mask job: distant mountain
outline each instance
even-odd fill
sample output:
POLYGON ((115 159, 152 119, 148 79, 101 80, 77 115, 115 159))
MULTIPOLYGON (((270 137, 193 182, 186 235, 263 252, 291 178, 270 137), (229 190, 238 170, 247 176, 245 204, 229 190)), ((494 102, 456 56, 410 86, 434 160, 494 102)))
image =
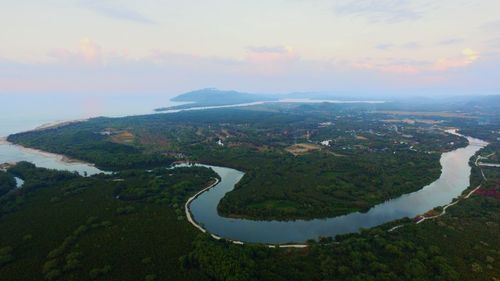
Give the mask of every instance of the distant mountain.
MULTIPOLYGON (((284 99, 336 100, 377 100, 376 97, 362 96, 354 94, 340 93, 327 93, 299 92, 284 94, 257 94, 234 91, 235 90, 221 90, 214 88, 206 88, 181 94, 170 100, 174 101, 187 103, 180 105, 155 109, 155 111, 162 111, 184 109, 199 107, 221 106, 243 104, 264 101, 276 101, 284 99)), ((500 111, 500 95, 490 95, 488 96, 469 96, 439 97, 419 96, 387 97, 383 98, 387 103, 379 106, 387 110, 430 111, 454 111, 467 112, 471 113, 477 111, 495 114, 500 111)))
POLYGON ((373 98, 367 97, 364 98, 360 97, 355 98, 351 95, 343 94, 319 93, 309 92, 296 92, 285 94, 259 94, 240 92, 232 90, 221 90, 214 88, 206 88, 185 93, 171 99, 171 101, 182 102, 186 102, 188 103, 176 106, 158 108, 154 111, 162 111, 200 107, 218 106, 242 104, 264 101, 277 101, 283 99, 299 99, 322 100, 374 100, 373 98))
POLYGON ((495 108, 499 110, 500 112, 500 95, 489 95, 487 96, 482 96, 474 98, 466 102, 467 107, 468 106, 477 106, 489 108, 495 108))
POLYGON ((276 100, 279 98, 268 96, 232 91, 221 90, 214 88, 208 88, 204 89, 188 92, 175 97, 170 100, 178 102, 190 102, 187 104, 176 106, 155 109, 155 111, 163 111, 177 109, 181 109, 197 107, 219 106, 226 105, 231 105, 249 103, 261 101, 271 101, 276 100))
POLYGON ((205 103, 222 103, 247 102, 251 102, 265 98, 264 96, 234 91, 219 90, 215 88, 207 88, 205 89, 197 90, 182 94, 172 99, 172 101, 183 101, 205 103))

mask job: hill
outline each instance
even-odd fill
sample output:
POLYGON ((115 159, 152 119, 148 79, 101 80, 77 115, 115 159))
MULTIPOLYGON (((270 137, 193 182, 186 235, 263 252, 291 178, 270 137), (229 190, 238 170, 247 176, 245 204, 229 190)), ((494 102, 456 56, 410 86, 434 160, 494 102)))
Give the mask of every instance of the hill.
POLYGON ((176 106, 155 109, 155 111, 163 111, 179 109, 183 109, 197 107, 217 106, 241 104, 262 101, 268 101, 277 100, 277 98, 262 95, 239 92, 237 91, 221 90, 214 88, 206 88, 185 93, 175 97, 170 100, 178 102, 187 102, 189 103, 176 106))

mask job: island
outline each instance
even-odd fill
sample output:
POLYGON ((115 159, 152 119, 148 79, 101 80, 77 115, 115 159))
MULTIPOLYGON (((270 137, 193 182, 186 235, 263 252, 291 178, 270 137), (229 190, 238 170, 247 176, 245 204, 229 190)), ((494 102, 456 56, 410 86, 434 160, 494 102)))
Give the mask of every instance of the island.
POLYGON ((158 112, 173 110, 208 107, 219 106, 225 106, 251 103, 269 101, 275 101, 279 100, 279 96, 272 96, 246 93, 230 90, 221 90, 214 88, 206 88, 185 93, 172 98, 171 101, 178 102, 182 102, 185 104, 174 106, 158 108, 154 110, 158 112))

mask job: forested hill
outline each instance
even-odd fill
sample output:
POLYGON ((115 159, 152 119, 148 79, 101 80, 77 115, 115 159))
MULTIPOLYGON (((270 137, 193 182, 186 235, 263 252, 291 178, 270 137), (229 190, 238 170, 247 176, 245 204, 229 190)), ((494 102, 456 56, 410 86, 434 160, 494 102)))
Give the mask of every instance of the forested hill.
POLYGON ((164 111, 174 109, 178 109, 194 107, 216 106, 240 104, 261 101, 268 101, 277 100, 277 98, 263 95, 254 94, 232 91, 219 90, 214 88, 206 88, 185 93, 175 97, 170 100, 178 102, 188 102, 188 104, 170 107, 159 108, 155 111, 164 111))

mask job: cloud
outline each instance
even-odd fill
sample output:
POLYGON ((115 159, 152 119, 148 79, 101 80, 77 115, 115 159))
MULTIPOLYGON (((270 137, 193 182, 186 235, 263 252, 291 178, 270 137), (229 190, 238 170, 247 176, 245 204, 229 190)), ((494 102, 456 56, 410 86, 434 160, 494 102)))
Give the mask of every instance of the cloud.
POLYGON ((88 38, 82 38, 79 43, 78 48, 74 49, 58 48, 48 52, 48 56, 58 63, 78 65, 81 66, 94 66, 105 65, 114 60, 122 60, 126 59, 128 55, 126 50, 118 50, 104 51, 100 45, 88 38))
POLYGON ((486 45, 490 47, 495 49, 500 48, 500 38, 495 38, 493 39, 488 40, 484 43, 486 43, 486 45))
POLYGON ((87 61, 94 61, 99 57, 100 57, 102 52, 100 46, 99 46, 94 42, 87 38, 81 40, 80 45, 80 53, 83 58, 87 61))
POLYGON ((380 65, 368 63, 356 63, 352 65, 355 68, 365 70, 374 70, 380 72, 399 74, 414 74, 419 73, 419 69, 417 67, 410 65, 380 65))
POLYGON ((174 53, 156 50, 145 56, 139 57, 132 57, 123 52, 106 49, 90 39, 83 39, 75 49, 59 49, 49 52, 52 60, 43 62, 31 63, 0 60, 0 93, 30 93, 35 92, 58 93, 159 93, 175 93, 210 86, 256 92, 323 91, 333 90, 366 93, 408 92, 425 87, 454 87, 458 85, 468 89, 480 90, 486 87, 500 87, 497 77, 500 55, 479 60, 479 53, 471 49, 464 49, 460 55, 435 62, 422 60, 388 59, 383 61, 367 58, 353 61, 330 59, 312 60, 301 57, 298 52, 290 48, 267 48, 247 49, 247 54, 240 58, 216 57, 174 53), (474 68, 464 66, 476 64, 474 68))
POLYGON ((417 6, 417 1, 407 0, 339 0, 334 7, 334 11, 339 15, 363 17, 373 22, 397 23, 407 21, 413 21, 422 18, 428 7, 428 3, 425 1, 419 1, 417 6))
POLYGON ((445 71, 454 68, 461 68, 469 65, 473 63, 477 60, 478 60, 480 56, 478 52, 473 50, 469 48, 466 48, 462 50, 462 54, 459 56, 448 58, 444 58, 437 60, 434 66, 434 69, 440 71, 445 71))
POLYGON ((291 47, 279 46, 250 46, 252 47, 247 47, 247 50, 251 52, 258 53, 289 53, 287 52, 291 51, 291 47))
POLYGON ((300 56, 295 52, 292 47, 286 46, 279 46, 269 47, 262 46, 258 47, 251 47, 247 48, 247 54, 243 61, 247 64, 246 71, 268 75, 274 75, 285 72, 288 67, 300 60, 300 56))
POLYGON ((59 62, 70 63, 95 63, 101 61, 102 57, 102 51, 101 47, 91 40, 87 38, 84 38, 80 41, 78 49, 72 50, 61 48, 55 49, 48 52, 49 57, 54 59, 59 62))
POLYGON ((463 50, 462 53, 466 58, 465 60, 468 64, 473 62, 479 58, 479 53, 469 48, 467 48, 463 50))
POLYGON ((438 45, 452 45, 459 44, 465 42, 465 39, 461 38, 450 38, 438 42, 438 45))
POLYGON ((407 43, 399 45, 398 45, 391 43, 385 43, 377 44, 375 47, 376 49, 385 51, 394 49, 398 48, 399 49, 407 49, 411 50, 418 49, 422 46, 417 42, 407 42, 407 43))
POLYGON ((403 60, 393 59, 382 61, 383 62, 373 60, 366 57, 365 59, 352 63, 352 67, 356 69, 363 70, 368 70, 385 73, 396 74, 401 74, 405 75, 412 74, 416 74, 422 72, 425 66, 429 63, 425 61, 407 60, 403 60))
POLYGON ((377 49, 382 50, 389 50, 395 47, 395 45, 390 43, 380 43, 382 44, 378 44, 374 47, 377 49))
POLYGON ((444 72, 453 69, 466 67, 476 62, 480 57, 479 52, 473 50, 469 48, 464 48, 459 56, 437 59, 436 61, 415 60, 395 59, 378 60, 367 58, 352 63, 351 66, 356 69, 363 70, 369 70, 384 73, 411 75, 427 73, 444 72))
POLYGON ((500 21, 490 21, 492 22, 488 22, 482 25, 481 26, 482 29, 490 31, 500 31, 500 21))
POLYGON ((418 43, 416 42, 410 42, 403 44, 401 47, 405 49, 418 49, 422 46, 418 43))
POLYGON ((111 18, 115 19, 131 21, 144 24, 154 24, 155 21, 136 11, 124 7, 124 3, 113 3, 108 0, 80 0, 80 6, 89 10, 91 10, 101 15, 111 18))

